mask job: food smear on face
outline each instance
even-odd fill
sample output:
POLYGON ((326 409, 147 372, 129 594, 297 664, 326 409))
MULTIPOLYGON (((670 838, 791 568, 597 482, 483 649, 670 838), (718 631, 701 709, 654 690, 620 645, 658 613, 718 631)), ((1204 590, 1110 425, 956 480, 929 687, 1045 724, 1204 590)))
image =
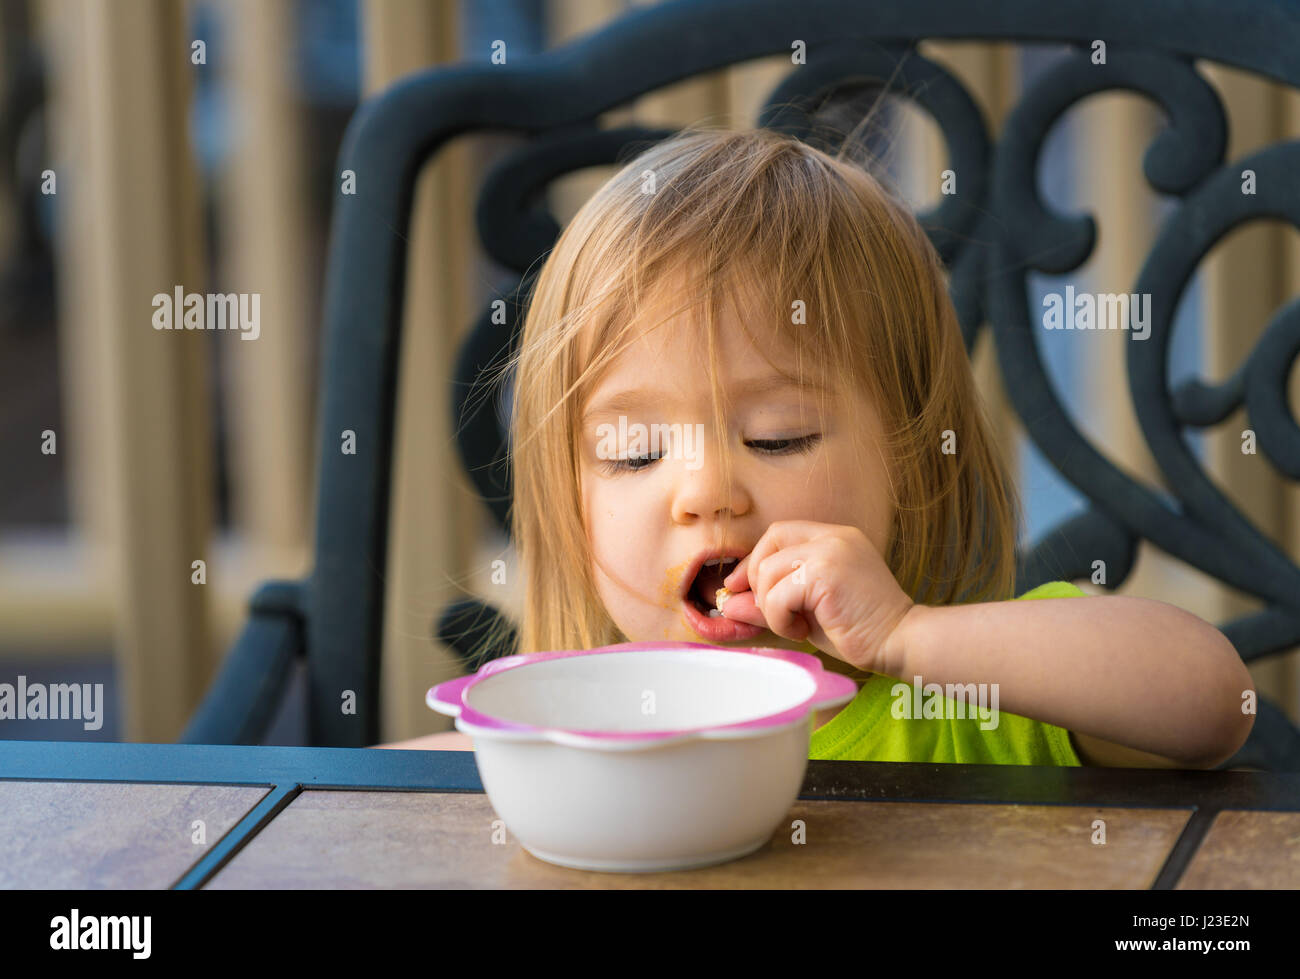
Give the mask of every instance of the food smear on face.
POLYGON ((681 593, 684 580, 691 562, 684 562, 668 569, 665 578, 661 591, 661 606, 666 609, 674 611, 679 609, 681 602, 681 593))

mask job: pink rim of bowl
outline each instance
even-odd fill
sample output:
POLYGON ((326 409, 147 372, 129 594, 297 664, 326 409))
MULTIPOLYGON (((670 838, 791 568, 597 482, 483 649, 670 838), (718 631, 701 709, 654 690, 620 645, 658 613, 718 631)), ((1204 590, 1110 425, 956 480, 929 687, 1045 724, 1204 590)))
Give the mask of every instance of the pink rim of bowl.
POLYGON ((476 673, 436 685, 426 693, 426 704, 434 710, 457 718, 456 728, 467 734, 488 733, 494 740, 547 741, 574 746, 633 749, 695 739, 733 739, 757 737, 801 721, 811 712, 846 703, 856 695, 858 687, 850 678, 826 670, 815 656, 800 651, 768 647, 727 647, 688 641, 621 643, 593 649, 528 653, 491 660, 476 673), (704 650, 757 655, 790 663, 810 673, 816 683, 811 697, 788 709, 742 722, 698 728, 629 732, 548 728, 507 720, 477 711, 468 704, 468 693, 474 685, 504 671, 554 659, 625 652, 691 648, 704 650))

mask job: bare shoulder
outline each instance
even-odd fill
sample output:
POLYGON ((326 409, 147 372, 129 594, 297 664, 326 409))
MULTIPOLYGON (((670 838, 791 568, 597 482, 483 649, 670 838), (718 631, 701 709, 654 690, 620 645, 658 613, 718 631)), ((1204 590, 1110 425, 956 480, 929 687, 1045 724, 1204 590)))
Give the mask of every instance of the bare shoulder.
POLYGON ((472 738, 456 730, 436 734, 424 736, 402 741, 371 746, 380 749, 473 751, 472 738))

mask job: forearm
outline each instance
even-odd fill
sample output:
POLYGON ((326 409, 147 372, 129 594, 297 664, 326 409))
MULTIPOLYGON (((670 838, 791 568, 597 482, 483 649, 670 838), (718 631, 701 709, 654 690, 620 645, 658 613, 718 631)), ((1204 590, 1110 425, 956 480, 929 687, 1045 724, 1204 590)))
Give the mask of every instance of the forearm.
POLYGON ((1195 763, 1229 752, 1246 737, 1252 718, 1241 711, 1243 691, 1253 689, 1249 673, 1228 640, 1213 626, 1174 606, 1146 599, 1110 596, 985 603, 943 607, 915 606, 886 643, 881 671, 910 683, 919 675, 921 683, 997 683, 999 709, 1172 759, 1195 763))
POLYGON ((397 742, 374 745, 369 747, 380 749, 473 751, 472 738, 456 730, 423 736, 397 742))

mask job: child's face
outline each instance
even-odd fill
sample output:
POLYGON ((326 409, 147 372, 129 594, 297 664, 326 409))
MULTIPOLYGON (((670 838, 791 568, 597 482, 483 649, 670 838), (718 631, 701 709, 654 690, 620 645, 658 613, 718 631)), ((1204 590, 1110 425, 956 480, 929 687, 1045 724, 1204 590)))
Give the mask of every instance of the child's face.
MULTIPOLYGON (((641 337, 614 361, 585 404, 579 435, 581 486, 597 590, 611 618, 630 641, 684 640, 725 645, 758 645, 814 651, 810 644, 780 637, 768 630, 755 637, 727 642, 701 636, 689 623, 681 597, 692 560, 716 545, 715 528, 728 508, 732 515, 729 536, 720 546, 748 553, 773 521, 796 520, 858 526, 884 555, 893 517, 884 466, 875 450, 865 459, 855 459, 850 434, 859 425, 868 448, 879 444, 879 418, 864 396, 827 397, 825 413, 819 414, 817 392, 790 386, 760 391, 754 383, 774 373, 735 320, 722 320, 721 383, 732 405, 733 491, 728 498, 721 483, 718 435, 713 432, 707 357, 694 343, 690 320, 680 317, 641 337), (669 438, 657 444, 632 442, 637 423, 649 430, 657 423, 704 435, 701 441, 669 438), (653 458, 613 472, 604 470, 612 433, 623 416, 627 436, 618 436, 615 457, 653 458), (812 435, 810 451, 773 454, 753 445, 756 440, 796 440, 812 435), (605 408, 609 396, 640 389, 652 392, 639 407, 605 408)), ((789 351, 771 349, 768 356, 787 371, 794 362, 789 351)))

